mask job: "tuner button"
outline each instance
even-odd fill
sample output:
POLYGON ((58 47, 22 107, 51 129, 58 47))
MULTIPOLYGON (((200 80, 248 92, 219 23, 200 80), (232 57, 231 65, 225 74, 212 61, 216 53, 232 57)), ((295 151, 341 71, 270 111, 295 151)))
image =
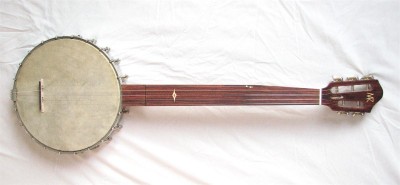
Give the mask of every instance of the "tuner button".
POLYGON ((374 78, 374 76, 372 75, 366 75, 362 77, 361 80, 373 80, 374 78))
POLYGON ((333 80, 333 82, 339 82, 343 81, 343 77, 332 76, 333 80))
POLYGON ((353 115, 353 117, 357 115, 362 116, 365 114, 362 112, 354 112, 353 115))
POLYGON ((346 81, 357 81, 359 78, 356 76, 352 76, 354 77, 348 77, 347 76, 346 81))

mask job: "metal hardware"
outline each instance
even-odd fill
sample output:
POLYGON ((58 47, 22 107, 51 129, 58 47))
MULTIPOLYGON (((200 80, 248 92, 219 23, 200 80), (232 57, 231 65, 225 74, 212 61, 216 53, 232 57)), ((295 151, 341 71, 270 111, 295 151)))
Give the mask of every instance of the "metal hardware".
POLYGON ((354 112, 352 115, 353 117, 358 116, 363 116, 365 114, 362 112, 354 112))
POLYGON ((81 35, 71 35, 72 38, 82 38, 81 35))
MULTIPOLYGON (((95 44, 97 43, 97 40, 95 39, 90 39, 86 41, 93 44, 95 44)), ((108 49, 109 51, 109 48, 108 49)))
POLYGON ((125 107, 124 107, 121 112, 124 113, 129 113, 129 109, 125 107))
POLYGON ((362 112, 351 112, 341 111, 336 112, 340 115, 345 115, 350 116, 350 115, 354 117, 357 116, 362 116, 365 114, 362 112))
POLYGON ((116 77, 121 81, 119 82, 124 83, 128 77, 128 75, 122 75, 124 76, 120 76, 116 77))
POLYGON ((343 77, 340 77, 332 76, 333 80, 333 82, 342 82, 343 81, 343 77))
POLYGON ((104 142, 109 142, 113 139, 111 138, 113 137, 109 136, 107 137, 103 140, 101 141, 104 142))
POLYGON ((128 78, 128 75, 124 75, 122 76, 118 76, 118 79, 123 79, 124 80, 128 78))
POLYGON ((119 63, 120 61, 120 59, 113 59, 115 60, 111 60, 110 63, 119 63))
POLYGON ((95 145, 95 146, 88 148, 91 150, 93 150, 99 147, 101 145, 95 145))
POLYGON ((366 75, 362 77, 361 80, 373 80, 374 78, 374 76, 372 75, 366 75))
POLYGON ((12 89, 11 92, 11 100, 14 102, 16 102, 17 98, 17 93, 15 89, 12 89))
POLYGON ((356 76, 352 76, 354 77, 348 77, 347 76, 346 81, 357 81, 360 79, 356 76))
POLYGON ((119 130, 122 129, 123 126, 120 124, 118 124, 111 129, 115 130, 119 130))
POLYGON ((109 53, 110 49, 109 47, 104 47, 106 48, 99 48, 106 53, 109 53))

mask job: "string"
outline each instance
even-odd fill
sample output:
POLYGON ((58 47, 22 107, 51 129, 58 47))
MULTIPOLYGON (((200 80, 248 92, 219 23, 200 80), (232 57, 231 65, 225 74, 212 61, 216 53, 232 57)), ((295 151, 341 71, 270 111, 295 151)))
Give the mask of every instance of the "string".
MULTIPOLYGON (((278 90, 279 89, 273 90, 254 90, 250 89, 238 90, 185 90, 175 89, 178 93, 178 91, 181 92, 271 92, 275 91, 288 92, 298 91, 309 92, 313 93, 317 92, 317 89, 298 89, 292 90, 288 89, 278 90)), ((171 90, 121 90, 121 92, 133 92, 131 91, 138 92, 172 92, 173 90, 173 89, 171 90)), ((11 92, 16 94, 26 92, 39 92, 39 90, 33 90, 31 91, 21 91, 11 92)), ((113 91, 95 91, 98 92, 115 92, 113 91)), ((46 92, 49 92, 45 90, 43 90, 46 92)))
MULTIPOLYGON (((173 100, 172 94, 148 94, 148 92, 157 92, 162 93, 166 92, 170 93, 175 91, 178 95, 174 102, 187 103, 195 103, 214 104, 224 105, 222 104, 231 105, 237 103, 244 105, 246 104, 257 105, 277 105, 284 104, 301 105, 314 104, 319 101, 320 105, 322 92, 319 88, 319 98, 317 98, 318 89, 269 89, 265 90, 253 89, 236 89, 232 90, 228 89, 206 89, 192 90, 188 89, 160 90, 121 90, 121 97, 132 97, 143 98, 145 99, 129 100, 124 100, 128 103, 134 101, 157 101, 162 102, 167 101, 169 102, 173 100), (219 92, 236 93, 234 94, 201 94, 205 92, 219 92), (128 92, 141 93, 145 94, 123 94, 128 92), (268 98, 275 96, 283 96, 286 98, 268 98), (200 92, 193 94, 183 94, 186 92, 200 92), (232 103, 224 103, 220 101, 232 101, 232 103), (306 101, 304 102, 289 102, 291 101, 306 101), (154 98, 154 96, 162 96, 158 98, 154 98), (193 95, 194 96, 199 98, 192 99, 193 95), (280 103, 285 100, 287 102, 280 103), (295 98, 289 98, 291 97, 297 97, 295 98), (236 98, 242 98, 240 99, 234 99, 236 98)), ((115 95, 87 94, 76 92, 72 94, 69 92, 54 94, 45 90, 47 97, 61 96, 93 96, 116 97, 120 95, 115 95)), ((44 101, 92 101, 89 99, 52 99, 44 98, 44 101)), ((17 94, 20 96, 36 96, 34 95, 28 95, 24 93, 39 92, 39 90, 34 90, 32 91, 18 91, 13 93, 17 94)), ((115 91, 95 91, 92 93, 102 93, 113 92, 115 91)))
MULTIPOLYGON (((271 92, 275 91, 290 92, 296 91, 311 92, 316 92, 317 90, 318 89, 313 89, 295 90, 252 90, 248 89, 242 90, 185 90, 175 89, 177 91, 182 92, 211 92, 209 91, 218 92, 236 92, 234 91, 241 92, 271 92)), ((132 92, 130 91, 139 92, 172 92, 174 89, 171 90, 121 90, 121 92, 132 92)))
MULTIPOLYGON (((199 97, 193 100, 203 100, 206 98, 212 100, 218 100, 231 99, 236 100, 233 98, 243 98, 246 100, 302 100, 321 100, 319 96, 317 99, 317 95, 313 94, 225 94, 221 95, 215 94, 178 94, 177 96, 180 100, 184 99, 188 100, 187 97, 199 97), (270 97, 278 97, 276 96, 290 97, 288 98, 267 98, 270 97), (289 98, 293 96, 295 98, 289 98)), ((80 94, 74 95, 61 93, 56 95, 47 93, 45 96, 50 97, 60 96, 73 97, 77 97, 81 96, 86 97, 95 96, 100 97, 98 96, 107 97, 117 97, 120 95, 109 95, 87 94, 80 94)), ((167 100, 172 99, 172 95, 166 94, 156 94, 150 95, 152 94, 130 95, 126 95, 122 94, 121 97, 132 97, 143 98, 141 97, 147 98, 152 100, 156 99, 154 97, 160 96, 162 97, 165 96, 167 100)), ((20 94, 19 96, 25 97, 26 96, 37 96, 35 95, 26 95, 20 94)), ((44 100, 49 100, 48 98, 44 98, 44 100)), ((163 99, 159 98, 157 99, 163 99)))
POLYGON ((322 105, 322 89, 319 89, 319 105, 322 105))

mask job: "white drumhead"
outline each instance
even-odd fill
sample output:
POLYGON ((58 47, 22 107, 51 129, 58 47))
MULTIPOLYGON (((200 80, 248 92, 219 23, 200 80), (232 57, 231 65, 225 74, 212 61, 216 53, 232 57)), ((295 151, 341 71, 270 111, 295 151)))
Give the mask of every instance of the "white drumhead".
POLYGON ((115 70, 108 57, 97 47, 83 39, 72 37, 62 37, 49 40, 35 47, 25 58, 16 75, 13 93, 17 110, 23 125, 31 136, 46 147, 63 152, 74 152, 81 151, 95 146, 109 135, 113 127, 118 121, 121 108, 121 96, 120 83, 115 70), (43 78, 43 90, 42 113, 41 110, 39 82, 43 78))

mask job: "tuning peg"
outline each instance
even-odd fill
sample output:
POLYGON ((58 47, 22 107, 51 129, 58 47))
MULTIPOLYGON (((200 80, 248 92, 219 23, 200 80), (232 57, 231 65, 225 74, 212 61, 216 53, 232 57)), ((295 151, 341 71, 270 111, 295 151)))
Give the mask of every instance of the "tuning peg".
POLYGON ((355 112, 351 115, 354 117, 358 115, 361 116, 365 115, 364 114, 363 112, 355 112))
POLYGON ((332 76, 333 80, 333 82, 339 82, 343 81, 343 77, 340 77, 332 76))
POLYGON ((372 75, 366 75, 362 77, 361 80, 373 80, 374 78, 374 76, 372 75))
POLYGON ((351 76, 353 77, 348 77, 347 76, 346 81, 357 81, 360 79, 356 76, 351 76))
POLYGON ((344 115, 349 114, 347 112, 343 111, 338 111, 337 113, 340 115, 344 115))

